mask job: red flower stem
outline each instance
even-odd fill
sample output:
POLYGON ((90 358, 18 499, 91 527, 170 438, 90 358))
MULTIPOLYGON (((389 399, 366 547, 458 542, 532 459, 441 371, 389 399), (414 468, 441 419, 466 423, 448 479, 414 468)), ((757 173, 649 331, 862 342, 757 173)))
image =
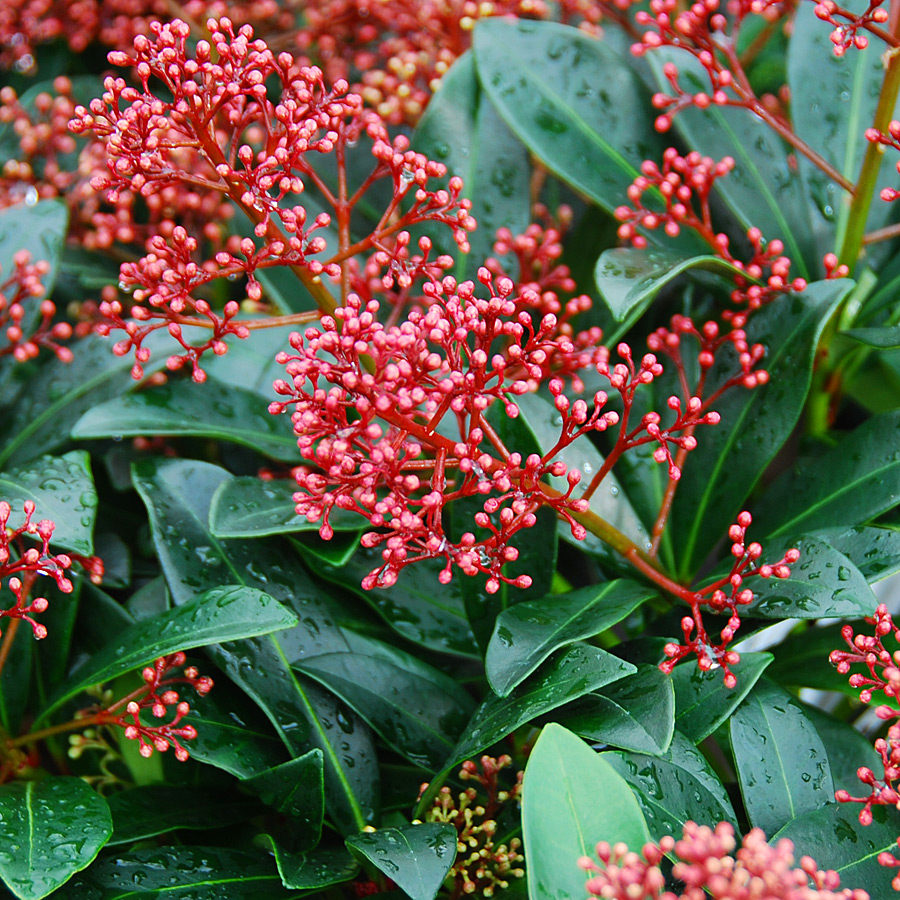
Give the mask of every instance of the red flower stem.
POLYGON ((627 550, 623 555, 634 567, 648 578, 668 592, 681 599, 689 605, 693 605, 697 602, 695 592, 675 582, 648 562, 645 555, 638 553, 636 548, 627 550))
POLYGON ((862 245, 865 246, 894 238, 900 235, 900 223, 896 223, 864 234, 862 238, 862 245))
MULTIPOLYGON (((335 149, 338 180, 338 194, 335 209, 338 224, 339 250, 342 256, 350 246, 350 214, 351 208, 348 203, 347 190, 346 163, 346 145, 343 139, 339 138, 335 145, 335 149)), ((350 292, 350 270, 348 265, 344 264, 341 267, 341 292, 342 302, 345 303, 350 292)))
POLYGON ((52 726, 7 740, 7 747, 13 748, 37 742, 70 731, 87 728, 96 725, 101 725, 109 721, 106 717, 107 710, 103 710, 91 716, 73 720, 57 725, 52 726))
POLYGON ((21 618, 13 618, 10 622, 3 636, 2 644, 0 644, 0 673, 1 675, 10 653, 15 637, 17 631, 21 623, 21 618))
MULTIPOLYGON (((662 537, 680 479, 676 480, 669 478, 661 505, 651 531, 651 542, 650 553, 653 557, 657 556, 662 537)), ((674 459, 674 466, 682 471, 688 451, 680 445, 674 459)), ((695 430, 695 426, 691 426, 684 431, 685 436, 692 436, 695 430)))

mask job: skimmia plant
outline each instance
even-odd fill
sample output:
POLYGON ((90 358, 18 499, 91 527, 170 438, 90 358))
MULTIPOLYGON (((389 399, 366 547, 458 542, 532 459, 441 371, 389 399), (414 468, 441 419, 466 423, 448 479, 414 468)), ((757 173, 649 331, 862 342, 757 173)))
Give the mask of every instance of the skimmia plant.
POLYGON ((900 631, 893 575, 900 573, 900 222, 900 0, 839 5, 831 0, 406 2, 402 0, 185 0, 8 0, 0 11, 0 344, 0 774, 0 892, 20 900, 125 898, 462 897, 641 900, 891 898, 900 890, 900 631))

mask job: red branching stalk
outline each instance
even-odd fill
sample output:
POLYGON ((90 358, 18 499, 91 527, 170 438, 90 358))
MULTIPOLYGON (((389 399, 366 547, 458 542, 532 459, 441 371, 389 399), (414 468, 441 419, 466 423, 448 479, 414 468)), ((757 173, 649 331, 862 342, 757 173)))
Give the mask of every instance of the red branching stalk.
POLYGON ((731 824, 723 822, 713 828, 685 822, 681 839, 666 836, 656 843, 645 844, 640 853, 630 851, 625 844, 610 845, 604 841, 595 847, 599 862, 587 856, 579 860, 579 865, 591 875, 585 886, 590 895, 612 900, 732 900, 761 896, 775 900, 868 900, 869 896, 864 890, 840 889, 840 878, 834 870, 820 870, 812 858, 804 855, 796 868, 793 843, 788 839, 781 839, 774 846, 768 843, 761 829, 755 828, 744 837, 739 848, 731 824), (684 886, 679 893, 666 890, 666 879, 660 867, 666 855, 675 859, 671 875, 684 886))

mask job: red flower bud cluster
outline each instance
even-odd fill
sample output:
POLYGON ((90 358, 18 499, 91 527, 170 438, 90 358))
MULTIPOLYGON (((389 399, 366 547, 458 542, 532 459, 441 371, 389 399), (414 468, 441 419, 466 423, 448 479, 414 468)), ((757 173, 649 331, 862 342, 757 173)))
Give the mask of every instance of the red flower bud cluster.
MULTIPOLYGON (((790 279, 790 260, 784 255, 781 240, 765 241, 759 229, 751 227, 746 234, 753 252, 750 260, 742 261, 731 253, 729 236, 714 229, 710 207, 710 194, 717 179, 728 174, 734 168, 734 160, 727 156, 717 163, 695 151, 682 157, 674 147, 664 152, 662 169, 651 161, 645 161, 641 168, 642 173, 627 191, 633 206, 620 206, 614 213, 623 224, 619 228, 618 235, 638 247, 646 247, 647 240, 637 229, 654 230, 661 227, 671 237, 677 236, 684 227, 696 232, 710 247, 715 254, 740 271, 734 277, 735 288, 730 297, 735 304, 754 310, 781 293, 804 290, 807 285, 803 278, 790 279), (652 198, 650 208, 644 202, 647 194, 652 198), (659 194, 662 198, 664 209, 659 211, 659 194)), ((737 327, 742 327, 747 315, 730 313, 737 327)))
POLYGON ((49 546, 55 526, 49 519, 34 522, 35 504, 30 500, 24 503, 25 520, 14 528, 8 523, 13 512, 8 502, 0 501, 0 580, 9 578, 8 586, 15 596, 17 602, 6 610, 0 610, 0 616, 27 621, 31 625, 35 638, 41 639, 47 636, 47 628, 33 619, 32 615, 43 613, 49 606, 45 597, 30 598, 31 590, 38 576, 50 576, 61 592, 70 593, 73 589, 72 583, 66 576, 66 570, 72 566, 72 559, 66 554, 52 554, 49 546), (27 546, 25 539, 37 540, 38 546, 27 546))
POLYGON ((722 822, 712 828, 689 821, 684 824, 681 839, 666 835, 657 843, 647 843, 638 855, 622 843, 611 846, 603 841, 595 847, 599 863, 587 856, 579 859, 579 865, 591 875, 585 886, 589 894, 609 900, 698 900, 707 896, 711 900, 734 900, 758 896, 773 900, 868 900, 869 896, 864 890, 840 889, 840 878, 834 870, 821 871, 811 857, 803 856, 796 868, 793 844, 788 838, 769 845, 761 829, 755 828, 744 837, 739 848, 731 824, 722 822), (661 868, 663 857, 668 855, 675 860, 671 876, 683 885, 681 893, 666 891, 666 879, 661 868))
MULTIPOLYGON (((866 129, 865 136, 869 142, 892 147, 893 149, 900 150, 900 121, 894 120, 889 123, 887 135, 875 128, 866 129)), ((888 203, 900 198, 900 190, 892 188, 883 188, 880 193, 880 198, 888 203)), ((900 161, 895 166, 900 173, 900 161)))
POLYGON ((754 599, 754 592, 744 584, 750 577, 772 578, 789 578, 791 565, 799 559, 800 553, 796 548, 788 549, 780 560, 773 563, 759 563, 764 551, 759 543, 745 543, 746 532, 752 521, 750 513, 745 511, 740 513, 735 524, 729 529, 728 536, 732 542, 731 553, 734 559, 728 575, 697 591, 689 594, 686 598, 691 607, 691 615, 682 618, 683 644, 669 643, 663 648, 667 659, 660 666, 661 671, 670 672, 679 661, 689 655, 696 655, 700 670, 707 671, 722 667, 725 685, 730 688, 736 686, 737 680, 730 667, 741 661, 739 654, 728 648, 741 624, 739 607, 749 605, 754 599), (721 630, 719 640, 716 644, 707 632, 702 615, 703 606, 716 613, 729 613, 730 617, 726 626, 721 630))
POLYGON ((889 17, 887 10, 882 7, 883 0, 870 0, 867 8, 861 13, 857 14, 841 7, 832 0, 820 0, 815 7, 815 13, 818 18, 835 26, 830 38, 834 46, 834 54, 839 57, 844 55, 850 47, 862 50, 868 46, 868 36, 859 32, 873 25, 877 26, 886 23, 889 17))
POLYGON ((183 651, 156 659, 152 666, 145 667, 141 675, 145 685, 92 717, 96 724, 122 726, 126 738, 139 741, 141 755, 148 758, 155 751, 164 752, 173 746, 176 759, 186 761, 190 754, 180 741, 193 739, 198 735, 193 725, 181 723, 190 711, 190 706, 171 685, 188 684, 200 695, 208 693, 213 687, 212 678, 200 675, 195 667, 187 665, 180 674, 173 671, 185 666, 186 657, 183 651), (147 709, 155 719, 162 720, 171 714, 169 721, 149 726, 141 720, 141 713, 147 709))
POLYGON ((72 326, 65 322, 54 322, 56 307, 52 301, 46 298, 46 291, 40 280, 49 272, 49 266, 44 260, 32 264, 30 254, 23 250, 14 255, 14 271, 6 281, 0 282, 0 327, 4 332, 7 343, 0 350, 0 357, 10 355, 18 362, 24 362, 37 356, 41 347, 51 349, 62 362, 70 362, 73 357, 71 350, 58 342, 71 338, 73 331, 72 326), (39 304, 39 310, 34 310, 34 304, 39 304))

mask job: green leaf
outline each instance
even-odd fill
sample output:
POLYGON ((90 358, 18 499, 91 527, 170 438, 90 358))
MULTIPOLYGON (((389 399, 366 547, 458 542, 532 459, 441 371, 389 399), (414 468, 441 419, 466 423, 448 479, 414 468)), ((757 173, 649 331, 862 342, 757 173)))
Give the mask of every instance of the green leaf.
POLYGON ((149 511, 154 544, 175 603, 181 604, 199 588, 231 580, 262 588, 290 605, 300 617, 300 625, 275 635, 217 646, 208 650, 215 663, 264 711, 292 756, 298 756, 317 746, 323 752, 327 807, 339 827, 349 832, 360 830, 374 814, 379 783, 373 739, 366 725, 335 697, 293 672, 288 661, 348 648, 334 617, 337 607, 298 563, 267 541, 217 540, 208 529, 209 505, 213 494, 229 475, 225 470, 207 463, 188 460, 146 460, 133 466, 133 480, 149 511))
POLYGON ((860 526, 847 529, 837 528, 817 531, 812 536, 832 546, 850 559, 870 584, 879 581, 900 570, 900 532, 893 529, 870 526, 860 526))
POLYGON ((522 828, 528 867, 528 891, 530 900, 581 900, 585 894, 586 873, 576 864, 581 856, 594 857, 596 844, 602 840, 612 844, 623 841, 635 850, 649 840, 647 824, 633 792, 627 783, 605 758, 591 750, 583 741, 558 724, 550 724, 544 728, 529 757, 524 777, 522 803, 522 828))
POLYGON ((63 704, 89 687, 107 682, 129 671, 145 665, 162 656, 222 641, 238 640, 288 628, 297 623, 297 615, 263 592, 246 586, 231 585, 208 590, 191 600, 151 619, 138 622, 126 629, 78 668, 53 696, 38 719, 43 720, 63 704))
POLYGON ((840 334, 864 345, 884 350, 900 349, 900 326, 885 326, 883 327, 869 327, 849 329, 840 332, 840 334))
POLYGON ((554 651, 568 644, 596 636, 624 619, 642 603, 656 595, 654 590, 638 583, 623 579, 575 590, 566 594, 551 595, 541 599, 519 603, 502 612, 498 618, 486 654, 485 667, 488 680, 495 693, 502 697, 506 696, 544 661, 554 651))
POLYGON ((317 655, 294 664, 295 668, 317 681, 341 698, 363 718, 390 747, 411 761, 436 772, 453 749, 473 711, 474 703, 468 693, 452 678, 413 656, 389 645, 348 631, 349 652, 317 655))
POLYGON ((672 740, 675 721, 675 699, 672 679, 655 665, 640 665, 636 674, 624 678, 602 690, 590 695, 574 705, 578 712, 563 722, 568 729, 589 740, 636 752, 659 756, 666 752, 672 740))
MULTIPOLYGON (((611 472, 605 477, 602 487, 590 497, 590 509, 641 547, 649 542, 649 535, 614 476, 611 472)), ((560 435, 559 413, 550 401, 537 394, 526 394, 516 398, 516 403, 529 427, 537 439, 542 453, 548 453, 556 444, 560 435)), ((603 464, 603 458, 593 444, 578 439, 553 457, 564 462, 568 469, 579 469, 584 477, 581 483, 586 490, 592 476, 598 472, 603 464)), ((589 532, 585 540, 573 542, 579 547, 607 558, 619 559, 607 545, 589 532)), ((550 476, 546 481, 555 488, 565 493, 569 487, 565 477, 550 476)), ((560 536, 571 539, 569 526, 560 523, 560 536)))
MULTIPOLYGON (((716 181, 715 190, 738 220, 743 231, 757 226, 768 241, 780 238, 793 265, 792 276, 810 277, 808 265, 817 259, 811 233, 809 209, 803 188, 792 167, 793 156, 779 136, 758 116, 747 108, 712 105, 705 110, 690 106, 673 117, 674 127, 689 147, 702 148, 702 152, 717 161, 729 155, 736 163, 734 170, 716 181)), ((667 93, 672 88, 662 71, 669 61, 677 66, 680 87, 692 94, 710 90, 709 78, 700 63, 689 54, 669 47, 660 47, 647 56, 661 90, 667 93)))
POLYGON ((808 720, 812 723, 821 739, 826 751, 835 788, 849 790, 853 795, 862 787, 858 776, 858 769, 863 766, 877 771, 881 763, 880 756, 874 748, 873 743, 850 724, 838 719, 817 707, 804 704, 803 710, 808 720))
POLYGON ((739 270, 719 257, 709 255, 695 256, 687 258, 661 249, 614 248, 603 252, 597 261, 594 274, 596 284, 604 301, 617 322, 634 323, 661 290, 683 273, 699 269, 731 277, 739 270))
POLYGON ((322 848, 306 853, 288 852, 271 835, 260 835, 259 840, 268 844, 274 856, 282 884, 288 889, 309 890, 326 888, 349 880, 355 876, 359 869, 358 865, 346 849, 322 848))
MULTIPOLYGON (((0 675, 0 725, 9 734, 19 733, 23 718, 28 710, 33 684, 32 672, 36 647, 31 634, 24 631, 9 647, 9 654, 0 675)), ((8 625, 2 631, 7 632, 8 625)))
MULTIPOLYGON (((866 579, 851 560, 832 546, 812 536, 789 540, 786 545, 799 549, 801 555, 797 563, 792 564, 790 576, 785 578, 754 579, 748 583, 757 597, 747 609, 747 614, 764 618, 812 618, 850 616, 856 617, 870 614, 878 603, 866 579)), ((777 541, 765 545, 766 557, 777 560, 782 552, 777 541)))
POLYGON ((320 749, 315 748, 302 756, 255 775, 245 781, 244 785, 259 796, 264 803, 291 819, 291 831, 301 850, 314 847, 320 839, 324 814, 323 755, 320 749))
POLYGON ((112 818, 113 832, 107 846, 123 845, 179 830, 209 830, 236 824, 258 813, 259 807, 255 803, 213 795, 208 790, 181 786, 176 787, 156 784, 137 787, 111 794, 107 801, 112 818))
POLYGON ((477 709, 462 738, 450 756, 445 767, 450 768, 474 756, 503 738, 525 723, 601 687, 636 671, 636 667, 601 649, 581 644, 576 644, 560 651, 506 697, 490 696, 477 709))
POLYGON ((834 803, 796 818, 769 839, 772 844, 785 837, 793 842, 798 854, 808 855, 815 859, 819 869, 833 869, 841 878, 841 887, 865 888, 872 900, 889 900, 897 895, 890 889, 894 870, 881 866, 877 859, 881 852, 895 852, 897 845, 897 836, 900 831, 900 814, 896 810, 878 806, 873 808, 873 824, 863 827, 858 820, 859 807, 855 804, 838 804, 834 803))
POLYGON ((783 535, 837 526, 856 526, 894 507, 900 500, 900 409, 869 419, 843 438, 837 446, 819 455, 799 460, 792 469, 774 481, 759 501, 760 511, 753 522, 758 534, 783 535))
POLYGON ((433 900, 456 859, 458 834, 454 826, 444 823, 425 823, 397 828, 383 828, 373 832, 357 834, 346 839, 347 846, 361 855, 404 890, 414 900, 433 900))
POLYGON ((268 721, 247 696, 233 685, 220 679, 211 693, 191 699, 191 721, 196 727, 197 735, 190 743, 190 754, 193 759, 212 765, 242 779, 278 765, 286 760, 286 750, 268 721))
MULTIPOLYGON (((318 531, 322 523, 308 521, 306 517, 296 515, 293 495, 298 487, 293 479, 263 480, 254 476, 237 476, 223 481, 213 496, 210 508, 209 526, 212 532, 218 538, 253 538, 286 533, 318 531)), ((333 510, 329 518, 329 523, 335 532, 356 531, 366 522, 359 514, 337 508, 333 510)))
POLYGON ((744 805, 752 825, 770 834, 794 818, 831 802, 834 797, 834 786, 824 744, 797 699, 767 679, 761 679, 735 710, 729 722, 731 743, 744 805))
MULTIPOLYGON (((788 46, 788 82, 791 98, 791 122, 798 137, 833 164, 851 182, 856 182, 868 144, 864 133, 874 120, 884 78, 884 65, 878 54, 851 52, 837 58, 830 40, 830 30, 822 27, 812 7, 798 7, 788 46)), ((798 152, 796 161, 811 212, 812 232, 817 242, 817 258, 840 246, 847 226, 850 209, 850 197, 824 172, 798 152)), ((886 225, 891 215, 891 205, 877 200, 880 189, 896 184, 895 166, 882 164, 874 190, 875 201, 870 206, 865 230, 870 231, 886 225)), ((858 14, 863 12, 864 6, 857 4, 849 6, 858 14)))
POLYGON ((447 166, 449 176, 457 175, 463 178, 463 196, 472 201, 471 213, 479 224, 477 230, 469 235, 470 252, 462 257, 447 228, 434 229, 429 232, 441 252, 454 254, 460 260, 454 273, 459 280, 474 279, 478 267, 492 254, 497 228, 509 228, 514 235, 524 232, 531 222, 530 195, 530 169, 528 152, 510 131, 484 93, 476 77, 473 55, 468 52, 458 58, 441 80, 440 89, 429 103, 412 138, 412 148, 447 166))
POLYGON ((72 777, 50 777, 43 781, 13 782, 0 786, 0 878, 19 900, 42 900, 91 863, 112 833, 112 821, 107 802, 81 779, 72 777))
POLYGON ((297 447, 296 439, 283 420, 267 412, 265 397, 250 391, 217 382, 211 377, 201 386, 187 379, 179 379, 114 398, 89 410, 73 427, 72 436, 77 439, 116 438, 145 435, 188 436, 230 441, 248 447, 273 458, 289 462, 299 462, 302 458, 297 447))
POLYGON ((765 652, 741 653, 741 662, 732 667, 737 679, 737 687, 730 689, 725 686, 721 672, 716 670, 702 672, 697 665, 690 661, 675 667, 672 674, 675 692, 676 712, 676 727, 696 744, 711 734, 727 719, 756 683, 773 658, 772 654, 765 652))
POLYGON ((511 21, 498 17, 481 19, 474 30, 473 47, 477 72, 483 88, 505 122, 549 170, 610 213, 626 199, 626 190, 638 175, 642 161, 661 156, 665 145, 653 128, 654 113, 650 107, 648 93, 635 74, 633 66, 605 44, 573 28, 550 22, 521 20, 511 21))
POLYGON ((395 585, 388 589, 362 590, 361 579, 384 562, 378 550, 361 548, 342 566, 322 565, 317 571, 321 577, 351 591, 371 606, 396 633, 413 643, 434 651, 468 657, 477 656, 477 648, 465 614, 460 575, 446 585, 439 583, 438 576, 444 565, 443 560, 423 560, 408 568, 395 585))
POLYGON ((602 758, 622 776, 636 794, 651 833, 657 841, 664 833, 680 836, 684 823, 689 820, 705 823, 736 822, 736 817, 726 790, 703 756, 687 737, 676 731, 670 749, 662 756, 614 751, 602 754, 602 758))
POLYGON ((98 861, 69 885, 73 899, 104 900, 222 900, 291 900, 301 895, 296 891, 287 891, 282 888, 279 875, 270 857, 221 847, 175 846, 143 849, 109 855, 98 861))
MULTIPOLYGON (((850 288, 847 282, 831 281, 812 284, 803 294, 781 297, 755 315, 747 327, 749 343, 762 343, 767 349, 765 368, 771 376, 768 385, 750 390, 736 386, 716 402, 715 409, 723 417, 720 424, 697 433, 698 447, 689 454, 671 512, 668 530, 674 546, 674 558, 680 561, 679 574, 686 579, 693 574, 709 552, 724 535, 749 494, 794 427, 803 408, 810 381, 813 358, 818 338, 832 308, 850 288), (739 454, 740 464, 734 463, 739 454)), ((780 494, 777 506, 782 506, 790 499, 780 494)), ((766 533, 754 525, 756 535, 766 533)))
POLYGON ((89 455, 83 451, 73 451, 59 457, 46 456, 0 475, 0 497, 12 506, 11 525, 16 528, 24 521, 23 504, 30 499, 35 505, 34 521, 49 519, 55 523, 52 540, 54 546, 86 556, 93 554, 93 530, 97 507, 97 496, 91 473, 89 455))

